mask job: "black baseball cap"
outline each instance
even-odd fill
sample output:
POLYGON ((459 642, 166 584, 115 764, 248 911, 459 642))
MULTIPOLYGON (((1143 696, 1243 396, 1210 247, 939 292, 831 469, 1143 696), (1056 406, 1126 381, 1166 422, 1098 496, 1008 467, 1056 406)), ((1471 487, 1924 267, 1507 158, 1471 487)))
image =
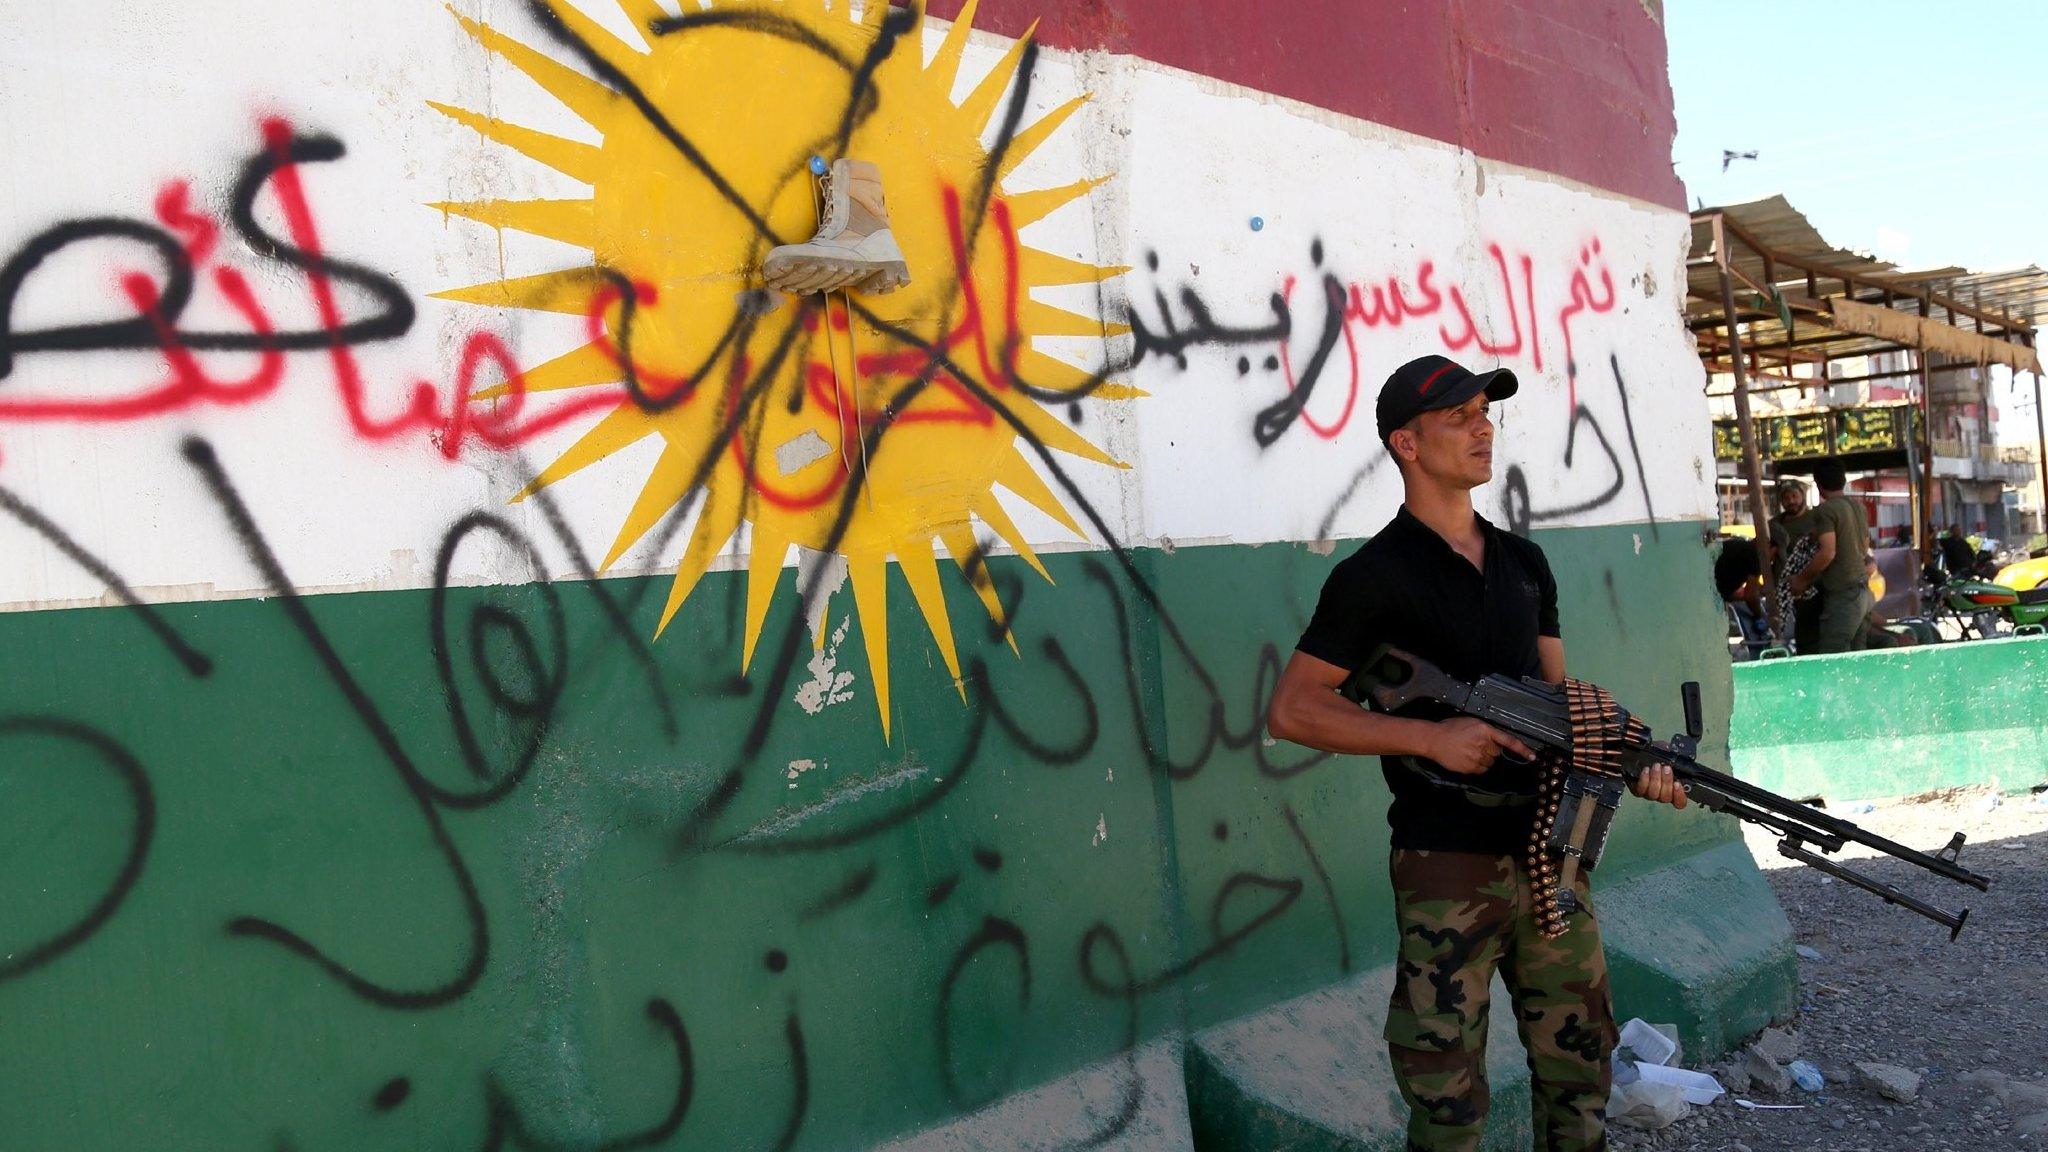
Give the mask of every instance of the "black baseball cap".
POLYGON ((1489 400, 1500 401, 1515 395, 1519 382, 1511 370, 1499 368, 1476 374, 1440 354, 1415 358, 1396 369, 1385 381, 1377 399, 1377 424, 1381 441, 1386 442, 1394 430, 1400 429, 1420 413, 1459 406, 1483 391, 1489 400))

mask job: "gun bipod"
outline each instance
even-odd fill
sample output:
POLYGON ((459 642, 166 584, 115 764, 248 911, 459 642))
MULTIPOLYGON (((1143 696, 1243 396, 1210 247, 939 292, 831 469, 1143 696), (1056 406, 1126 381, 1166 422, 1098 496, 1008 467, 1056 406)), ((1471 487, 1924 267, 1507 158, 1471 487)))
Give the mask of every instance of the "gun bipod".
POLYGON ((1949 913, 1907 894, 1893 886, 1871 878, 1807 850, 1797 838, 1788 837, 1777 844, 1780 854, 1830 875, 1878 896, 1888 903, 1906 908, 1950 928, 1951 943, 1957 939, 1969 915, 1969 909, 1965 908, 1956 913, 1949 913))

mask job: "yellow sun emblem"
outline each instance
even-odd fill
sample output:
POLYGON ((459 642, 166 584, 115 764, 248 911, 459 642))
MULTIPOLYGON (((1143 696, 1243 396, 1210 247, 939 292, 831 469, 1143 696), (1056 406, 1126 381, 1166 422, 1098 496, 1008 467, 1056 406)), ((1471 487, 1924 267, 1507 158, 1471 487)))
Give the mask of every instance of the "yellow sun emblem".
POLYGON ((491 139, 592 187, 590 198, 437 204, 447 212, 590 249, 592 265, 439 293, 445 299, 582 315, 589 342, 522 375, 527 392, 610 387, 623 399, 521 493, 553 484, 651 436, 663 450, 604 561, 607 568, 683 502, 702 498, 661 619, 664 629, 717 554, 747 525, 750 555, 742 669, 750 660, 792 545, 842 554, 847 563, 886 740, 890 726, 885 572, 895 559, 956 682, 961 676, 936 561, 935 540, 963 570, 994 621, 1005 611, 978 557, 976 520, 1046 574, 994 492, 999 485, 1080 535, 1080 528, 1022 450, 1034 444, 1117 465, 1036 398, 1068 392, 1120 399, 1141 394, 1032 348, 1033 337, 1110 337, 1128 330, 1033 298, 1032 289, 1096 282, 1124 272, 1024 246, 1017 232, 1087 193, 1100 179, 1020 193, 1005 181, 1088 99, 1084 93, 987 148, 984 132, 1008 118, 1006 95, 1028 56, 1029 31, 957 106, 952 99, 976 4, 970 0, 928 64, 922 58, 923 7, 904 12, 871 1, 859 17, 824 0, 718 3, 671 17, 652 0, 616 0, 650 47, 634 49, 563 0, 532 4, 552 35, 599 78, 457 13, 466 30, 594 128, 603 142, 589 145, 436 103, 434 107, 491 139), (874 161, 887 179, 890 222, 913 275, 912 286, 885 296, 853 295, 851 309, 808 296, 791 306, 759 289, 758 267, 769 246, 807 239, 819 216, 808 162, 822 152, 874 161))

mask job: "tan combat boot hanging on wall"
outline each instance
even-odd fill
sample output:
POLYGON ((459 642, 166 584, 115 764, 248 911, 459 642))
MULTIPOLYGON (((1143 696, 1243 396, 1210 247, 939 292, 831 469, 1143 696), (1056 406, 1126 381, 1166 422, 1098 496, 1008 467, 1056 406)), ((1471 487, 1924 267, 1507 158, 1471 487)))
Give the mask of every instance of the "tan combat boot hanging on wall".
POLYGON ((763 282, 770 288, 794 295, 844 290, 878 294, 889 292, 910 283, 906 261, 890 230, 880 172, 872 162, 843 158, 833 161, 828 172, 821 176, 823 216, 816 234, 808 242, 778 246, 769 252, 762 267, 763 282))

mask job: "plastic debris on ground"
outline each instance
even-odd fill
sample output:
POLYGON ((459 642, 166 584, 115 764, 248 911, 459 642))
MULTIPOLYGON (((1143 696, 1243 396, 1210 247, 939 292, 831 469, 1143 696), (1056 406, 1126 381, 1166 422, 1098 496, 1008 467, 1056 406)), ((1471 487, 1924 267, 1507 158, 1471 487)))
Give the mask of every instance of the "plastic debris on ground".
POLYGON ((1641 1080, 1613 1090, 1610 1096, 1606 1115, 1610 1122, 1651 1130, 1663 1129, 1690 1114, 1691 1106, 1682 1090, 1674 1085, 1641 1080))
POLYGON ((1667 1066, 1677 1062, 1682 1052, 1675 1025, 1652 1025, 1639 1018, 1633 1018, 1624 1024, 1619 1033, 1619 1044, 1623 1058, 1652 1065, 1667 1066))
POLYGON ((1612 1056, 1615 1086, 1611 1094, 1607 1113, 1610 1120, 1649 1130, 1661 1129, 1685 1117, 1694 1105, 1708 1105, 1725 1093, 1723 1087, 1713 1076, 1676 1066, 1683 1054, 1675 1025, 1654 1025, 1635 1017, 1620 1029, 1619 1043, 1612 1056))
POLYGON ((1641 1082, 1666 1084, 1680 1089, 1686 1101, 1691 1104, 1702 1105, 1710 1104, 1724 1093, 1724 1088, 1714 1076, 1686 1069, 1639 1064, 1637 1068, 1641 1082))

